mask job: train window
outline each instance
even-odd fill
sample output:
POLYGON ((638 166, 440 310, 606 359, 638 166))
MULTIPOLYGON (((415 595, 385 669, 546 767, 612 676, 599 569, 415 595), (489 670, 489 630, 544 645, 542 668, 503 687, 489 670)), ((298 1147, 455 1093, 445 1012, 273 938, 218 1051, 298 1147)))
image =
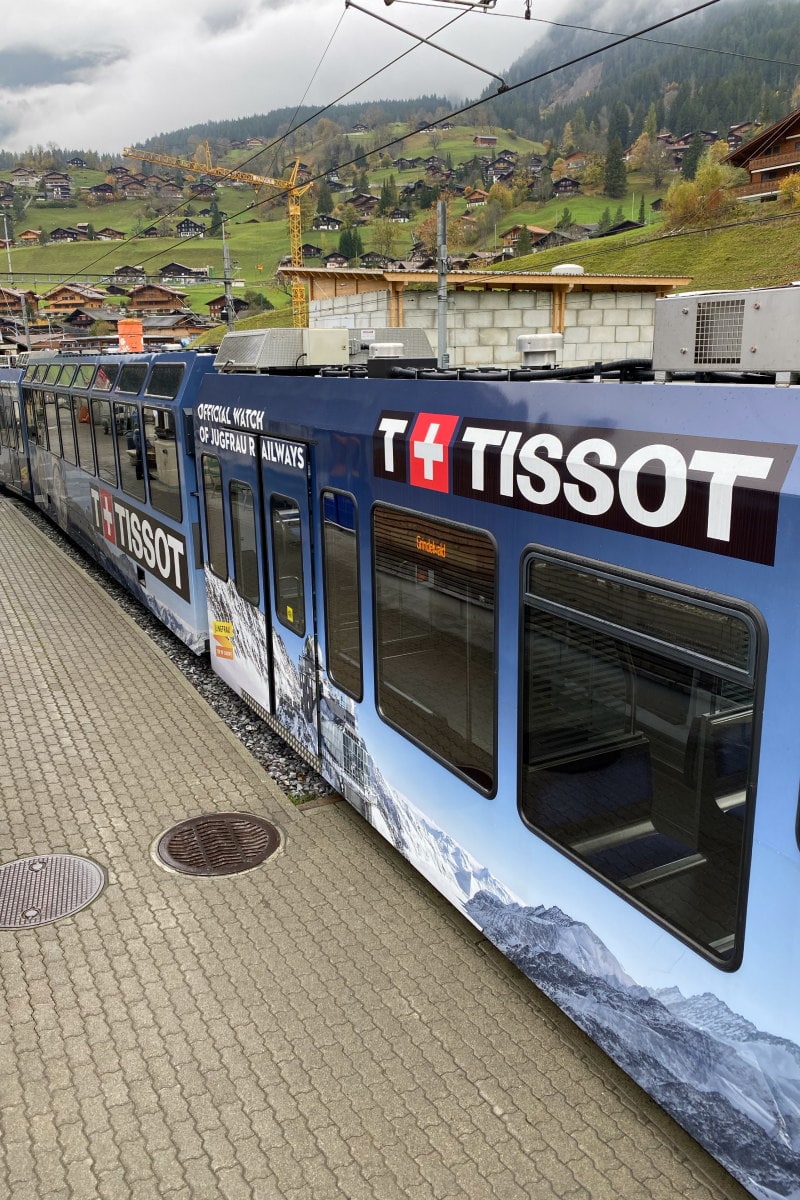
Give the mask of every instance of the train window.
POLYGON ((116 402, 113 405, 115 437, 116 437, 121 486, 127 494, 141 501, 146 499, 145 470, 146 462, 152 452, 152 442, 146 446, 143 437, 139 412, 136 405, 116 402))
POLYGON ((737 962, 750 793, 757 638, 754 617, 721 599, 716 603, 679 594, 675 590, 538 555, 528 562, 524 615, 520 795, 522 820, 721 966, 734 967, 737 962))
POLYGON ((117 377, 119 370, 119 364, 99 364, 93 385, 94 389, 105 392, 111 390, 117 377))
POLYGON ((373 536, 378 704, 382 717, 437 758, 461 773, 488 794, 496 785, 496 615, 495 600, 496 550, 488 534, 379 505, 373 512, 373 536))
POLYGON ((34 410, 37 435, 36 440, 43 447, 47 447, 47 423, 45 413, 45 393, 41 390, 37 389, 34 393, 34 410))
POLYGON ((226 535, 225 531, 222 478, 219 460, 215 456, 203 455, 202 460, 205 511, 208 536, 208 563, 213 573, 223 580, 228 580, 226 535))
POLYGON ((151 504, 159 511, 177 521, 182 520, 182 508, 179 465, 174 415, 171 411, 144 405, 142 412, 147 450, 148 474, 151 504))
POLYGON ((35 408, 35 392, 33 388, 25 387, 23 390, 23 398, 25 409, 25 423, 28 433, 28 438, 30 442, 36 443, 38 440, 38 433, 36 425, 35 408))
POLYGON ((355 503, 351 495, 326 490, 322 495, 322 521, 327 665, 331 680, 357 700, 363 695, 358 550, 355 503))
POLYGON ((185 370, 185 364, 181 362, 174 363, 159 363, 154 365, 148 382, 145 394, 148 396, 171 399, 176 397, 181 385, 185 370))
POLYGON ((77 369, 77 364, 65 364, 63 367, 62 373, 59 379, 59 385, 62 387, 69 387, 73 382, 77 369))
POLYGON ((73 425, 73 403, 80 403, 67 396, 60 396, 58 401, 57 412, 61 441, 63 459, 75 466, 77 461, 75 433, 73 425))
POLYGON ((252 605, 258 606, 260 595, 255 510, 252 490, 246 484, 236 481, 232 481, 229 488, 234 572, 234 583, 239 594, 252 605))
POLYGON ((273 495, 270 504, 276 612, 280 622, 300 636, 305 635, 305 595, 302 553, 303 549, 300 510, 295 502, 285 497, 273 495))
POLYGON ((79 396, 72 398, 75 434, 75 442, 77 450, 78 465, 88 473, 95 474, 96 470, 90 418, 89 404, 85 397, 79 396))
POLYGON ((47 426, 49 448, 53 454, 61 457, 62 453, 57 413, 57 398, 55 392, 46 392, 45 397, 45 414, 47 426))
POLYGON ((121 393, 138 394, 147 376, 148 368, 148 363, 125 364, 120 372, 116 390, 121 393))
POLYGON ((25 383, 29 383, 35 381, 39 369, 38 365, 34 363, 30 363, 26 368, 24 376, 25 383))
POLYGON ((91 382, 94 371, 94 365, 90 363, 78 364, 74 382, 74 387, 82 389, 87 388, 91 382))
MULTIPOLYGON (((117 486, 117 471, 114 453, 114 439, 111 435, 112 425, 111 403, 108 399, 93 397, 91 401, 91 413, 97 457, 97 472, 99 477, 113 486, 117 486)), ((76 424, 80 418, 76 412, 76 424)))
POLYGON ((53 384, 57 381, 61 371, 61 364, 58 363, 48 366, 42 380, 49 384, 53 384))

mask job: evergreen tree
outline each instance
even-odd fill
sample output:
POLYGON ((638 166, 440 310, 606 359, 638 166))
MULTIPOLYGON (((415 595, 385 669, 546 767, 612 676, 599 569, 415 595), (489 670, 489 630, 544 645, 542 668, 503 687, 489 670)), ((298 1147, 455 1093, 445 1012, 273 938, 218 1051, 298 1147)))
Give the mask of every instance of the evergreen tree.
POLYGON ((641 195, 640 201, 638 219, 640 224, 644 225, 646 220, 645 207, 645 201, 644 194, 641 195))
POLYGON ((523 226, 517 239, 516 246, 516 256, 521 257, 529 255, 532 251, 532 241, 530 233, 527 226, 523 226))
POLYGON ((622 145, 618 137, 614 137, 609 143, 604 172, 604 193, 611 198, 619 198, 625 195, 627 188, 627 181, 625 164, 623 154, 622 145))
POLYGON ((556 228, 560 230, 567 230, 573 225, 573 216, 569 207, 565 207, 557 223, 556 228))
POLYGON ((611 227, 612 223, 611 215, 609 207, 606 207, 601 214, 598 224, 598 233, 605 233, 611 227))
POLYGON ((681 165, 681 173, 683 178, 687 180, 693 180, 705 149, 705 145, 701 134, 698 129, 694 134, 687 150, 684 152, 681 165))
POLYGON ((328 215, 332 212, 334 205, 332 193, 327 180, 321 179, 316 186, 316 212, 323 215, 328 215))
POLYGON ((616 137, 619 141, 623 149, 630 144, 630 120, 627 106, 621 101, 617 101, 612 107, 609 119, 607 136, 610 144, 616 137))
POLYGON ((613 217, 612 224, 614 226, 622 224, 626 218, 622 206, 618 205, 613 217))

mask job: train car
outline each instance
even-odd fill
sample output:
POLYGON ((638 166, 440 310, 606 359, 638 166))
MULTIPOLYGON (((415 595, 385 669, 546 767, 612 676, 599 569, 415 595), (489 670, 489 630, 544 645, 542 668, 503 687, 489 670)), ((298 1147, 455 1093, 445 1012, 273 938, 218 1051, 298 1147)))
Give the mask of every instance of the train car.
POLYGON ((21 399, 21 383, 25 370, 15 365, 8 356, 2 356, 4 361, 0 362, 0 484, 16 495, 28 501, 33 499, 27 428, 25 422, 21 399))
POLYGON ((27 496, 197 654, 207 649, 208 636, 199 533, 191 421, 199 381, 213 366, 213 356, 193 353, 150 352, 137 354, 60 355, 51 353, 20 356, 20 365, 0 371, 0 409, 3 414, 0 483, 27 496))
MULTIPOLYGON (((685 302, 691 325, 676 332, 675 361, 717 381, 670 378, 671 368, 639 383, 548 378, 508 381, 289 377, 240 369, 203 376, 194 421, 212 663, 222 678, 323 773, 377 830, 760 1200, 800 1195, 800 944, 793 917, 800 899, 798 816, 800 676, 797 599, 800 590, 800 406, 793 372, 724 377, 709 370, 743 371, 742 313, 758 307, 771 328, 783 319, 764 296, 756 307, 739 297, 685 302)), ((782 333, 790 346, 798 314, 782 333)))

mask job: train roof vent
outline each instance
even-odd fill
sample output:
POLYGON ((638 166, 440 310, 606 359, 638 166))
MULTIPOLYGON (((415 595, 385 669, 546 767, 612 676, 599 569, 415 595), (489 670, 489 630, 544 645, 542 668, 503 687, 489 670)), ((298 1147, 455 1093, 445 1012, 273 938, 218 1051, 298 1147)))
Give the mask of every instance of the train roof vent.
POLYGON ((214 361, 217 369, 223 371, 261 371, 273 367, 294 367, 302 357, 304 351, 302 329, 259 329, 247 331, 236 331, 228 333, 224 336, 214 361))
POLYGON ((656 300, 653 349, 653 369, 660 373, 719 370, 725 372, 763 372, 777 375, 782 383, 800 374, 800 349, 794 335, 800 321, 800 289, 782 288, 677 295, 656 300))

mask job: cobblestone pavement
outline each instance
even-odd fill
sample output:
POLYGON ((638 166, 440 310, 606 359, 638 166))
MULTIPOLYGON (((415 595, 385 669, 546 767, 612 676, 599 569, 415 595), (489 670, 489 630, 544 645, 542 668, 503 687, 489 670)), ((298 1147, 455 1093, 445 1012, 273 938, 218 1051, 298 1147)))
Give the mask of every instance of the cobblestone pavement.
POLYGON ((13 502, 0 497, 0 861, 42 853, 87 855, 108 871, 107 887, 89 908, 46 926, 0 933, 0 1194, 6 1200, 218 1200, 551 1200, 721 1200, 741 1200, 746 1194, 343 803, 295 809, 171 664, 93 582, 21 516, 13 502), (153 859, 153 840, 182 819, 214 811, 246 811, 272 820, 284 834, 281 853, 250 873, 211 879, 170 874, 153 859))

